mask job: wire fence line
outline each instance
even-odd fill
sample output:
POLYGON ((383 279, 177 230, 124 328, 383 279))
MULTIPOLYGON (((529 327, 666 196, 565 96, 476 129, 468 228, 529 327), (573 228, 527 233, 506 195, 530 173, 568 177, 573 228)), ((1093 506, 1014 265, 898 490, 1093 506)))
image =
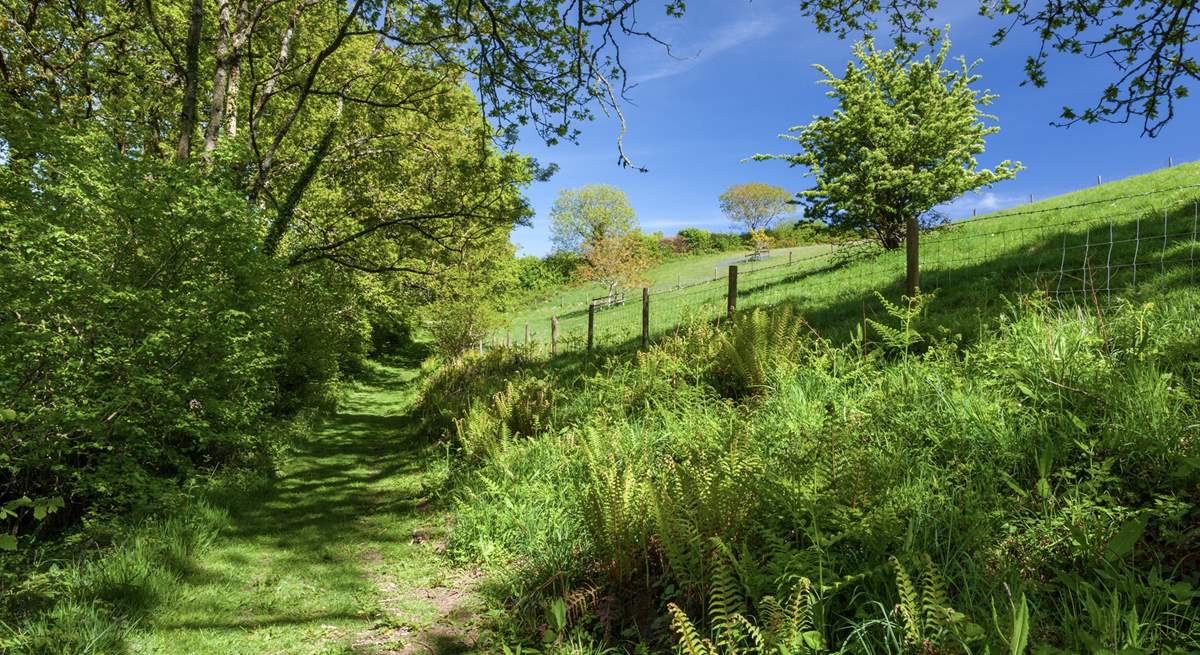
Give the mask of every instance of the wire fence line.
MULTIPOLYGON (((920 242, 921 289, 952 295, 956 301, 971 302, 972 293, 1031 291, 1038 288, 1064 303, 1076 298, 1111 297, 1115 292, 1142 284, 1194 284, 1200 233, 1200 184, 1190 184, 1075 204, 1002 213, 954 222, 923 232, 920 242), (1132 208, 1114 207, 1106 211, 1103 204, 1151 199, 1171 194, 1164 202, 1132 208), (1072 211, 1087 208, 1083 216, 1072 211)), ((626 302, 609 306, 591 301, 561 308, 555 335, 549 325, 512 325, 506 332, 492 336, 490 344, 522 343, 560 353, 592 349, 632 346, 670 334, 689 324, 719 322, 728 318, 730 304, 740 310, 791 302, 805 308, 866 302, 877 292, 895 296, 904 291, 906 258, 903 250, 883 251, 871 242, 862 241, 831 246, 830 250, 774 264, 729 267, 728 273, 692 282, 647 289, 645 293, 629 293, 626 302), (737 279, 731 301, 730 275, 737 279)))

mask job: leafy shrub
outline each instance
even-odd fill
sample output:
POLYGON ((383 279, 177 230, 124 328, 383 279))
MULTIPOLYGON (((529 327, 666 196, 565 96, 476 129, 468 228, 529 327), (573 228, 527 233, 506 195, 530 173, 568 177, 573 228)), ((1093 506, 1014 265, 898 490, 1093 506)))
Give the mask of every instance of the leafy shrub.
MULTIPOLYGON (((478 478, 463 497, 454 548, 465 556, 487 550, 489 563, 507 571, 507 594, 527 605, 598 587, 625 607, 654 606, 660 630, 673 621, 684 652, 1025 652, 1085 652, 1134 648, 1152 652, 1188 652, 1197 649, 1196 582, 1185 561, 1200 546, 1195 488, 1200 481, 1194 426, 1200 421, 1200 395, 1194 377, 1196 294, 1158 306, 1115 305, 1086 313, 1056 310, 1035 299, 1024 299, 995 331, 982 334, 970 347, 918 330, 919 307, 901 303, 874 330, 886 347, 863 352, 856 343, 842 348, 800 333, 803 324, 780 309, 749 314, 719 330, 705 324, 626 360, 608 360, 581 374, 510 354, 468 359, 453 377, 495 394, 500 380, 533 369, 556 393, 554 430, 516 441, 478 465, 478 478), (804 595, 813 620, 788 627, 774 598, 792 597, 800 579, 812 581, 804 595)), ((597 633, 652 641, 663 635, 640 630, 647 618, 602 607, 597 633)))
POLYGON ((713 371, 714 386, 732 397, 743 397, 751 394, 764 392, 770 383, 794 364, 804 346, 801 340, 804 323, 793 315, 790 308, 786 307, 770 313, 760 308, 738 316, 726 334, 718 353, 713 371))

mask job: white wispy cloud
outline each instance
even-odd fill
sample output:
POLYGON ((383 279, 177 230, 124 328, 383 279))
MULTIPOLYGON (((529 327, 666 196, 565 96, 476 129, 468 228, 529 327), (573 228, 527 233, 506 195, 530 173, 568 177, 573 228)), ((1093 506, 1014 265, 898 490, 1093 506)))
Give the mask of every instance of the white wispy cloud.
POLYGON ((951 202, 936 208, 952 218, 957 219, 968 217, 974 213, 986 213, 1008 208, 1023 202, 1024 197, 1014 194, 1001 194, 989 191, 967 194, 951 202))
POLYGON ((703 62, 712 60, 721 54, 748 42, 763 38, 771 34, 778 28, 780 22, 770 15, 758 15, 745 17, 724 26, 687 45, 675 45, 672 49, 676 57, 649 69, 639 75, 635 75, 631 81, 638 84, 679 75, 687 72, 703 62))

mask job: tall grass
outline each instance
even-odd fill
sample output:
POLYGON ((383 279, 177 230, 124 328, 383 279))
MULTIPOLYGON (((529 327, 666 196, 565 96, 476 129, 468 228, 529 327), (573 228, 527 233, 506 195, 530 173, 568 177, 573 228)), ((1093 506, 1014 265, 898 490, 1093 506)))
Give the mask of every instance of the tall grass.
POLYGON ((634 358, 613 358, 588 369, 548 367, 530 351, 500 350, 445 370, 425 394, 428 406, 441 403, 444 388, 475 388, 458 400, 458 434, 465 448, 522 405, 536 431, 512 432, 466 468, 451 551, 501 572, 493 591, 516 609, 516 626, 537 635, 549 607, 570 606, 564 630, 628 652, 682 650, 689 653, 824 652, 1193 652, 1200 648, 1200 583, 1193 555, 1200 550, 1200 443, 1200 322, 1200 291, 1155 284, 1111 301, 1064 307, 1038 294, 1017 297, 982 323, 961 321, 947 331, 941 297, 883 304, 871 340, 834 343, 784 310, 756 310, 719 329, 701 320, 634 358), (890 329, 905 343, 880 343, 890 329))
POLYGON ((191 572, 199 555, 205 551, 229 521, 227 513, 199 498, 179 500, 172 515, 149 519, 121 530, 121 537, 100 552, 88 552, 84 558, 41 563, 38 569, 45 573, 20 577, 17 586, 5 589, 3 609, 7 618, 0 622, 0 652, 17 654, 107 655, 128 652, 128 638, 141 620, 178 593, 180 579, 191 572))

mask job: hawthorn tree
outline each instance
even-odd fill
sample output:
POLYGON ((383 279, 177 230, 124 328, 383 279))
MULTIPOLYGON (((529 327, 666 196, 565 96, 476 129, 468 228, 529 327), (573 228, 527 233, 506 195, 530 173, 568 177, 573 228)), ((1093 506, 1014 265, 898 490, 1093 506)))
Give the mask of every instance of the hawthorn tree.
POLYGON ((735 226, 746 229, 755 243, 755 258, 760 258, 767 245, 767 236, 765 231, 778 218, 790 213, 792 209, 790 202, 791 194, 785 189, 763 183, 747 183, 730 187, 719 197, 719 203, 723 212, 735 226))
POLYGON ((801 152, 787 155, 754 155, 756 160, 782 159, 793 166, 805 166, 817 185, 797 195, 808 218, 873 236, 885 249, 895 249, 903 242, 906 223, 961 195, 1013 177, 1022 167, 1019 162, 1004 161, 990 169, 977 169, 976 156, 984 151, 985 138, 1000 129, 984 122, 995 118, 982 111, 996 96, 971 87, 980 77, 973 72, 974 65, 960 58, 953 69, 946 69, 951 44, 947 37, 934 55, 914 60, 907 50, 879 51, 870 38, 853 47, 854 58, 841 77, 818 65, 837 107, 832 115, 819 117, 807 125, 792 128, 782 138, 799 143, 801 152))
MULTIPOLYGON (((1020 30, 1031 32, 1041 43, 1027 58, 1024 68, 1027 82, 1041 88, 1050 81, 1045 66, 1053 54, 1108 61, 1114 69, 1114 77, 1095 97, 1090 106, 1062 108, 1057 125, 1105 122, 1118 123, 1141 122, 1144 135, 1156 137, 1175 116, 1175 102, 1189 96, 1189 83, 1200 79, 1200 65, 1191 49, 1200 37, 1200 4, 1190 0, 978 0, 978 14, 999 23, 990 42, 995 47, 1020 30)), ((938 8, 938 0, 799 0, 800 11, 811 18, 819 30, 843 36, 874 33, 883 22, 889 25, 899 47, 911 49, 919 42, 936 43, 942 32, 932 13, 938 8)))

